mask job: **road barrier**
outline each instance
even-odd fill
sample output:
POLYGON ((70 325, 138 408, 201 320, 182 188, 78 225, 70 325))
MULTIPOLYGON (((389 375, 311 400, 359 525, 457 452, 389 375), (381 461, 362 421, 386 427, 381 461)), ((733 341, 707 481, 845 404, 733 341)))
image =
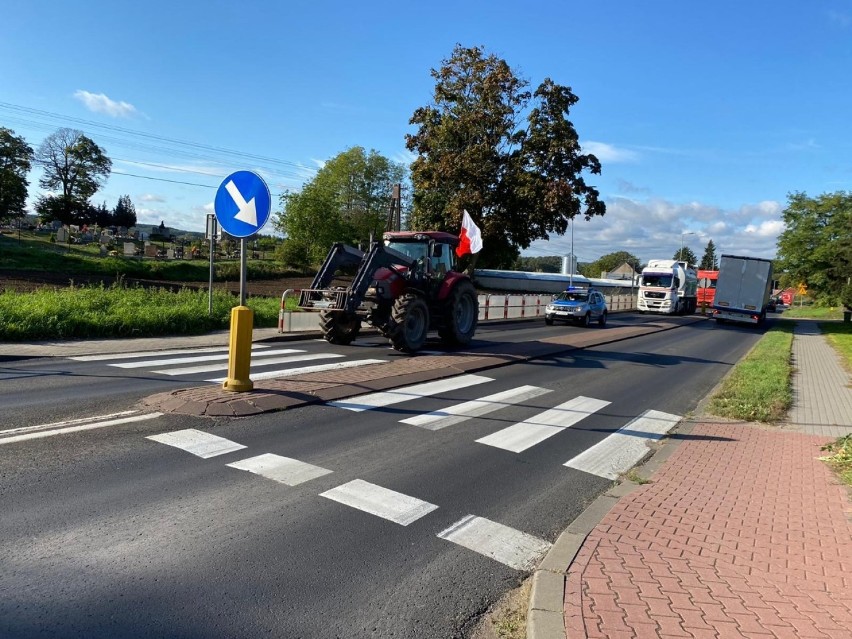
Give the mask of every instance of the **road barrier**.
MULTIPOLYGON (((547 306, 554 296, 550 294, 480 294, 478 297, 479 309, 478 321, 525 319, 543 317, 547 306)), ((287 298, 300 295, 300 290, 288 289, 282 294, 279 314, 278 333, 286 333, 318 329, 318 312, 293 312, 285 310, 287 298)), ((636 310, 636 297, 632 295, 605 295, 609 313, 636 310)))

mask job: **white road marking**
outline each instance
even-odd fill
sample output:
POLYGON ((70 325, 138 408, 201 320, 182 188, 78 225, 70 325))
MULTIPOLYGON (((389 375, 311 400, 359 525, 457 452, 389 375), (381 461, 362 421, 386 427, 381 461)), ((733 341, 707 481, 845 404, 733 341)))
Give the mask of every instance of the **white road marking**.
MULTIPOLYGON (((228 352, 220 353, 219 354, 157 360, 151 360, 143 362, 130 362, 111 364, 110 366, 128 369, 137 368, 163 366, 175 364, 182 364, 196 362, 228 360, 229 356, 228 352)), ((265 351, 257 356, 267 356, 300 353, 305 351, 296 349, 276 349, 278 350, 265 351)))
POLYGON ((452 542, 495 560, 517 570, 531 570, 551 546, 549 542, 515 529, 481 517, 468 515, 437 535, 438 537, 452 542))
POLYGON ((289 486, 294 486, 327 474, 333 471, 294 459, 269 453, 254 457, 228 464, 227 466, 250 472, 289 486))
POLYGON ((639 462, 649 452, 648 442, 659 440, 681 420, 680 416, 653 410, 648 410, 614 433, 565 463, 564 466, 613 480, 639 462))
POLYGON ((400 420, 401 422, 430 430, 439 430, 475 417, 481 416, 535 397, 551 392, 551 390, 533 386, 526 385, 453 406, 445 409, 400 420))
MULTIPOLYGON (((186 355, 203 353, 228 352, 228 346, 224 347, 200 348, 192 348, 169 350, 147 351, 128 353, 117 353, 97 355, 75 356, 66 358, 77 361, 99 361, 125 359, 131 359, 147 357, 186 354, 186 355)), ((268 345, 256 344, 252 344, 252 350, 266 349, 270 347, 268 345)))
POLYGON ((320 494, 321 496, 400 524, 406 526, 427 514, 438 508, 438 506, 404 494, 358 479, 357 479, 320 494))
POLYGON ((485 437, 476 440, 476 442, 519 453, 572 426, 610 404, 610 402, 593 398, 579 396, 556 407, 543 412, 520 423, 510 426, 485 437))
MULTIPOLYGON (((293 355, 278 357, 271 357, 267 359, 252 358, 251 362, 252 368, 262 366, 322 359, 340 358, 345 356, 338 354, 303 354, 301 355, 293 355)), ((228 366, 227 362, 222 362, 217 364, 156 370, 150 371, 153 373, 173 376, 212 372, 220 370, 227 370, 228 366)))
POLYGON ((204 459, 246 448, 247 447, 224 438, 194 429, 185 429, 146 437, 154 441, 178 448, 204 459))
POLYGON ((348 400, 329 402, 328 405, 346 409, 356 412, 370 410, 415 399, 438 394, 452 390, 492 381, 492 378, 474 375, 462 375, 456 377, 404 387, 389 391, 354 397, 348 400))
MULTIPOLYGON (((122 424, 149 420, 162 416, 158 411, 144 414, 121 417, 99 421, 92 420, 102 420, 104 416, 59 422, 51 424, 14 429, 0 433, 0 445, 27 440, 47 437, 56 435, 95 429, 122 424), (3 437, 6 433, 21 433, 3 437), (63 424, 68 425, 55 428, 63 424), (37 430, 49 428, 49 430, 37 430)), ((126 411, 115 415, 121 415, 137 411, 126 411)))
MULTIPOLYGON (((364 360, 358 360, 328 364, 301 367, 256 373, 252 372, 249 377, 254 381, 296 376, 304 374, 356 367, 372 364, 381 364, 390 363, 386 360, 366 359, 364 360)), ((227 379, 226 377, 204 380, 209 382, 220 383, 227 379)))

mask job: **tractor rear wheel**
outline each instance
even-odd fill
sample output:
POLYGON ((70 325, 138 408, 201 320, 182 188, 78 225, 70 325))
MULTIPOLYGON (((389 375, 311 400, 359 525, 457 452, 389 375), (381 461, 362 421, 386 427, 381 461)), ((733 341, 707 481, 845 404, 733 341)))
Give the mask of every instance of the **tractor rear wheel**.
POLYGON ((439 335, 445 343, 456 345, 466 345, 470 343, 475 333, 478 322, 478 297, 475 289, 471 282, 466 279, 457 283, 445 303, 443 311, 443 325, 439 331, 439 335))
POLYGON ((395 301, 391 315, 389 335, 393 348, 401 352, 411 353, 420 349, 424 344, 426 340, 430 322, 428 305, 421 297, 411 294, 406 294, 395 301))
POLYGON ((320 329, 325 340, 332 344, 339 345, 349 345, 357 336, 361 327, 361 321, 359 317, 355 315, 349 315, 341 311, 332 311, 324 310, 320 312, 319 321, 320 329))

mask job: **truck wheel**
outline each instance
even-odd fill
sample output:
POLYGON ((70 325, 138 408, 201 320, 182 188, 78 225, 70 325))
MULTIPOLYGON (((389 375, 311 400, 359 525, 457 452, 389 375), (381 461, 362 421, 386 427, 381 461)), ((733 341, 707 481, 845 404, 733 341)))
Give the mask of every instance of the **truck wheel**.
POLYGON ((419 350, 425 343, 429 326, 429 312, 428 307, 423 299, 415 295, 407 294, 395 301, 391 316, 389 336, 393 347, 397 351, 409 353, 419 350))
POLYGON ((320 312, 319 321, 320 329, 325 340, 332 344, 341 345, 349 345, 357 336, 361 327, 361 321, 359 317, 354 315, 349 315, 340 311, 330 311, 324 310, 320 312))
POLYGON ((607 318, 607 313, 608 312, 604 311, 598 320, 599 327, 603 328, 604 327, 606 326, 607 318))
POLYGON ((439 331, 439 335, 445 343, 453 345, 466 345, 470 343, 475 333, 478 322, 478 300, 476 290, 470 281, 464 280, 457 283, 445 303, 443 310, 443 324, 439 331))

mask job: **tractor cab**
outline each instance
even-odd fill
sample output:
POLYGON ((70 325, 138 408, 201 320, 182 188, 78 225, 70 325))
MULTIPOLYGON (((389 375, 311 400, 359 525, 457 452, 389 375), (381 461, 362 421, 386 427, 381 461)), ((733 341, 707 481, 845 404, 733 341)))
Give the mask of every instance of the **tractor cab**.
POLYGON ((385 247, 402 253, 410 257, 415 262, 411 268, 415 277, 428 277, 441 280, 449 273, 455 270, 455 257, 454 248, 458 245, 459 239, 455 236, 447 233, 437 232, 386 232, 383 237, 385 247))

